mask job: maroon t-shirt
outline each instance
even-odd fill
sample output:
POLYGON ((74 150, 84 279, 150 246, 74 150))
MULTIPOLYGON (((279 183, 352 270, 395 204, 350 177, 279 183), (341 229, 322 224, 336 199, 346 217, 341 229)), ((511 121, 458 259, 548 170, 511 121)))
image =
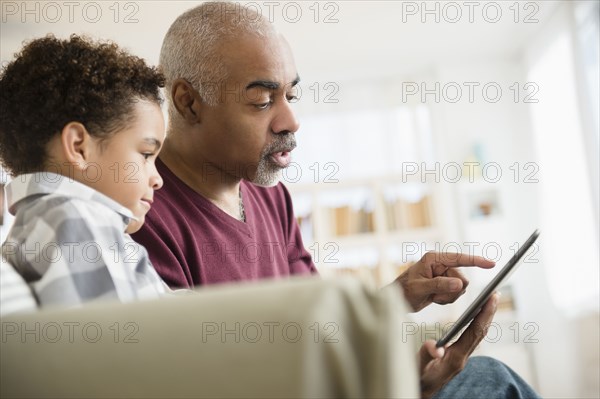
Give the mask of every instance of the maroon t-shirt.
POLYGON ((260 187, 242 180, 241 188, 246 218, 246 223, 237 220, 194 191, 171 172, 161 160, 157 159, 157 168, 164 181, 163 187, 155 193, 153 206, 146 216, 142 229, 131 237, 147 248, 152 263, 159 274, 171 288, 189 288, 198 285, 316 273, 316 269, 308 252, 304 247, 299 228, 294 216, 291 199, 287 190, 281 183, 271 188, 260 187))

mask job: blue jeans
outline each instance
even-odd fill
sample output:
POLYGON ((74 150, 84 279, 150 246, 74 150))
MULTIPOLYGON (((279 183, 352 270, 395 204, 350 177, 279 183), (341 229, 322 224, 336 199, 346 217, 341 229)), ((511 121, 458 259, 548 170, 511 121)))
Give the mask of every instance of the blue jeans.
POLYGON ((433 398, 436 399, 448 399, 452 398, 461 399, 492 399, 509 398, 513 399, 526 398, 540 398, 538 394, 520 377, 516 373, 503 363, 494 359, 487 357, 472 357, 468 362, 465 368, 441 389, 433 398))

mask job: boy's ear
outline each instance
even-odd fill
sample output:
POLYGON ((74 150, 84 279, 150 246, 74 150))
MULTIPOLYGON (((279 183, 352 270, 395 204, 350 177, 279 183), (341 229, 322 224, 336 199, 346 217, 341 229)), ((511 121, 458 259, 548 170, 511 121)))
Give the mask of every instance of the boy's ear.
POLYGON ((200 109, 202 104, 202 100, 199 94, 187 80, 179 78, 174 81, 172 85, 171 94, 174 104, 179 114, 190 124, 195 124, 200 122, 200 109))
POLYGON ((93 143, 92 139, 84 125, 78 122, 69 122, 63 129, 61 133, 61 146, 65 157, 68 162, 76 166, 77 168, 84 169, 86 164, 89 160, 91 150, 91 146, 93 143))

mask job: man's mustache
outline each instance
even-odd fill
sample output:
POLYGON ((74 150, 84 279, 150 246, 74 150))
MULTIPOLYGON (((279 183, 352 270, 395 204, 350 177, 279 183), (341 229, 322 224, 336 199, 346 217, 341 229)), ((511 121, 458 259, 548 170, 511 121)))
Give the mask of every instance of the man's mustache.
POLYGON ((279 152, 287 151, 291 151, 296 148, 297 144, 296 140, 293 134, 289 133, 289 134, 278 136, 277 139, 268 145, 263 152, 264 155, 267 155, 279 152))

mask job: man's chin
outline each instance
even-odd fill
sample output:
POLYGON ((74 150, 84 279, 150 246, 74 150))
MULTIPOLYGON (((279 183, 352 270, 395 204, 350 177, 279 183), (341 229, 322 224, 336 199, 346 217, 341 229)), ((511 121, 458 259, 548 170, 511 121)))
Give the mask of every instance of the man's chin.
POLYGON ((254 179, 250 180, 253 184, 262 187, 273 187, 277 185, 281 180, 282 170, 265 174, 257 174, 254 179))

